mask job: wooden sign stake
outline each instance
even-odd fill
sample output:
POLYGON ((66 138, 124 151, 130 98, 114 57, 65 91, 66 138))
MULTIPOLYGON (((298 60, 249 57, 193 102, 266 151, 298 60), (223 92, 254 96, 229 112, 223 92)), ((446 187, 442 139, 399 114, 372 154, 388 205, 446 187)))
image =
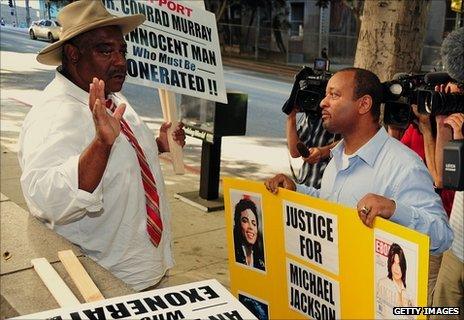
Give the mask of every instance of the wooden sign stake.
POLYGON ((164 121, 173 123, 172 124, 167 133, 170 151, 172 157, 173 165, 174 170, 176 174, 184 174, 185 172, 183 160, 183 154, 182 147, 176 143, 172 137, 172 133, 178 124, 177 106, 176 101, 175 93, 164 89, 158 89, 162 108, 164 121))
POLYGON ((61 307, 75 306, 80 304, 79 300, 75 296, 58 274, 55 270, 45 258, 39 258, 31 260, 31 262, 35 270, 38 274, 50 292, 57 302, 61 307))
POLYGON ((105 299, 102 294, 88 274, 72 250, 64 250, 58 252, 58 256, 73 281, 86 302, 90 302, 97 301, 105 299))

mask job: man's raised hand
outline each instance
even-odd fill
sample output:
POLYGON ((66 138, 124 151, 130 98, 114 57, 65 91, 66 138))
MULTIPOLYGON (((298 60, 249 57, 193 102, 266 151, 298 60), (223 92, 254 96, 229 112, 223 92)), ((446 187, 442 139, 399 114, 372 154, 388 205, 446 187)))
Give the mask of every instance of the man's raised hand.
POLYGON ((93 81, 90 85, 89 96, 89 107, 92 112, 95 125, 96 135, 96 140, 104 145, 109 146, 113 145, 121 130, 120 123, 126 107, 124 103, 120 104, 111 116, 108 112, 107 113, 105 91, 105 84, 103 80, 99 80, 93 77, 93 81))

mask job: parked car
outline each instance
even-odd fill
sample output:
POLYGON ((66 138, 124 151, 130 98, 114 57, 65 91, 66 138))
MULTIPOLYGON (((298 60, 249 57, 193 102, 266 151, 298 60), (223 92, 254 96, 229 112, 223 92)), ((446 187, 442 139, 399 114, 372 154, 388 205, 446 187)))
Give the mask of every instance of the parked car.
POLYGON ((35 39, 40 38, 47 39, 48 41, 53 42, 59 39, 61 30, 61 27, 57 21, 53 20, 43 19, 45 20, 33 21, 29 29, 29 34, 31 39, 35 39))

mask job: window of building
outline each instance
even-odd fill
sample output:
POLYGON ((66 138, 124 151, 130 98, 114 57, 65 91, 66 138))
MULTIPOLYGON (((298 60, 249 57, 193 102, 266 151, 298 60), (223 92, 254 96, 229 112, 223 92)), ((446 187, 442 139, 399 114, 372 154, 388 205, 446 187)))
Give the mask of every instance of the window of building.
POLYGON ((302 29, 304 25, 304 3, 302 2, 294 2, 290 4, 290 34, 293 36, 297 36, 299 35, 300 27, 300 25, 302 29))

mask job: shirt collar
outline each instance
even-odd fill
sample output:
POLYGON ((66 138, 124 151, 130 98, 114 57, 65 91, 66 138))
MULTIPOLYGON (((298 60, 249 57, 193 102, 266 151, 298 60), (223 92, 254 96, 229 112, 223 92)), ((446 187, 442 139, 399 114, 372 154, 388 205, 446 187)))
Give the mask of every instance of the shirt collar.
POLYGON ((61 67, 58 67, 55 72, 55 84, 57 87, 57 89, 61 89, 62 91, 78 100, 83 103, 87 105, 88 105, 89 97, 89 93, 79 87, 63 75, 60 71, 61 71, 61 67))
MULTIPOLYGON (((360 158, 370 166, 373 167, 374 164, 383 146, 389 137, 385 129, 382 126, 373 137, 356 152, 353 156, 357 156, 360 158)), ((345 147, 343 140, 335 146, 331 151, 332 155, 336 158, 341 159, 345 147)))

